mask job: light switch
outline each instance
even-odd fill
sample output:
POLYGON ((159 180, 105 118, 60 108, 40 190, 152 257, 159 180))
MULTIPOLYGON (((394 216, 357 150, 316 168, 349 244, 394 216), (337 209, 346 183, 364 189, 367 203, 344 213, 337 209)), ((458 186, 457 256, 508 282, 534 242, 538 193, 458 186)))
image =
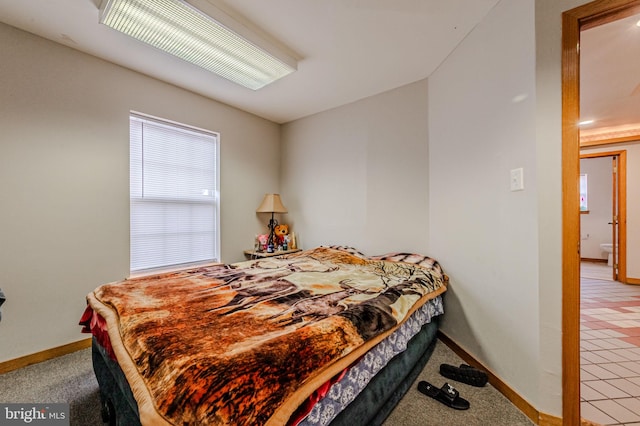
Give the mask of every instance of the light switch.
POLYGON ((523 168, 519 168, 510 170, 510 191, 517 191, 524 190, 523 173, 523 168))

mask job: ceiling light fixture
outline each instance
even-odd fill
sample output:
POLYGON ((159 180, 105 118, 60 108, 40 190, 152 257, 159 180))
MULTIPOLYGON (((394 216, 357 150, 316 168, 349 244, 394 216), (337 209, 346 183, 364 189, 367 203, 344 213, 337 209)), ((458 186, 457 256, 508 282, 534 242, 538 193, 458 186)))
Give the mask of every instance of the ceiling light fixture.
POLYGON ((251 89, 256 90, 295 71, 297 67, 295 59, 278 52, 278 57, 272 52, 279 49, 275 48, 268 51, 263 48, 265 41, 261 39, 259 43, 261 47, 235 32, 230 30, 228 25, 224 25, 182 0, 102 0, 99 22, 150 45, 251 89))

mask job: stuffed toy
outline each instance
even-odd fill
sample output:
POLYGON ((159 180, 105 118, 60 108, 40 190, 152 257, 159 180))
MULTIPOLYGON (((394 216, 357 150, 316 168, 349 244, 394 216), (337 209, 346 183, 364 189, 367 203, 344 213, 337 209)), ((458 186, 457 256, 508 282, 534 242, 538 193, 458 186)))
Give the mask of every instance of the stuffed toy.
POLYGON ((265 251, 267 250, 268 238, 269 237, 268 234, 261 234, 263 235, 258 235, 257 238, 259 247, 259 251, 265 251))
POLYGON ((285 241, 286 236, 289 234, 289 229, 288 225, 284 224, 280 224, 275 227, 275 231, 276 243, 279 246, 283 245, 285 241))

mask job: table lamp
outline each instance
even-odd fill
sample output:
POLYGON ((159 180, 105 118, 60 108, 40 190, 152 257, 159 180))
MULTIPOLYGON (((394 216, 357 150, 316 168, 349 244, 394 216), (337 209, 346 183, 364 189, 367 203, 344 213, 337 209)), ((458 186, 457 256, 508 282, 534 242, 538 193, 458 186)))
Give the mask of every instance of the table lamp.
POLYGON ((274 218, 274 213, 286 213, 288 212, 285 206, 283 205, 279 194, 265 194, 264 198, 256 211, 258 213, 271 213, 271 218, 269 222, 269 233, 267 245, 268 245, 268 251, 273 251, 275 244, 275 229, 278 223, 274 218))

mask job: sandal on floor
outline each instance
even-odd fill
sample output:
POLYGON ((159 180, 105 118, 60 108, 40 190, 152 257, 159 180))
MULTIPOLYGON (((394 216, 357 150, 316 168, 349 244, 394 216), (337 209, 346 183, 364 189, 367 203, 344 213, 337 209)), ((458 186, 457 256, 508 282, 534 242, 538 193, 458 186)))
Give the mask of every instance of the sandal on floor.
POLYGON ((460 397, 458 391, 449 384, 446 383, 439 389, 425 381, 420 381, 417 387, 420 392, 452 408, 459 410, 464 410, 469 409, 470 405, 468 401, 460 397))
POLYGON ((486 373, 468 365, 462 364, 458 367, 446 364, 440 364, 440 374, 445 377, 456 381, 478 387, 482 387, 488 382, 488 377, 486 373))

